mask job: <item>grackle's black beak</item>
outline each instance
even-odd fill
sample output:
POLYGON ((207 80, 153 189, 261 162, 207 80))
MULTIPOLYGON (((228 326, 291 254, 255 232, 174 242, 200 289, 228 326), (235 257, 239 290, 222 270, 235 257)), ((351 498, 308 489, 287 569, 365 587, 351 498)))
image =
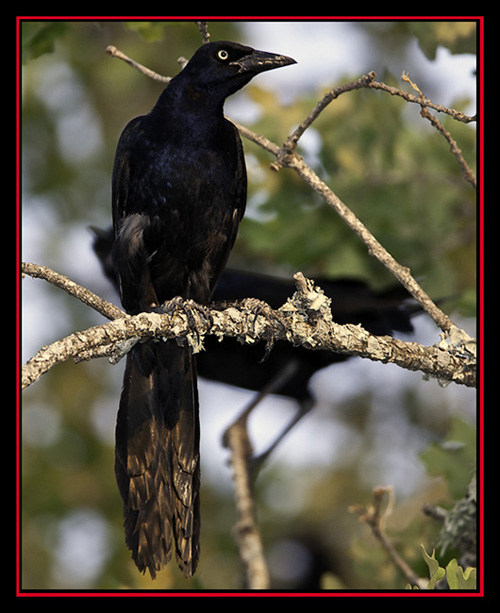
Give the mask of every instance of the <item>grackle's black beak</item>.
POLYGON ((246 55, 239 59, 230 63, 239 67, 239 73, 247 72, 254 73, 258 73, 284 66, 297 63, 293 58, 283 55, 261 51, 253 50, 250 54, 246 55))

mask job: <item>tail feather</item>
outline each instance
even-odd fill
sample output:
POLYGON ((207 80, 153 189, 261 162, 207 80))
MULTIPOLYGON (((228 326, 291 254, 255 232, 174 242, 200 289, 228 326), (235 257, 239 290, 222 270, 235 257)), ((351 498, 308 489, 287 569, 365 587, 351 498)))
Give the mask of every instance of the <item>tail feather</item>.
POLYGON ((116 448, 115 471, 118 485, 124 504, 124 522, 126 543, 138 568, 143 572, 148 568, 152 578, 172 557, 172 534, 178 564, 187 578, 193 574, 198 563, 200 522, 199 515, 199 412, 194 358, 188 348, 179 347, 173 342, 150 342, 137 346, 128 354, 116 430, 116 448))

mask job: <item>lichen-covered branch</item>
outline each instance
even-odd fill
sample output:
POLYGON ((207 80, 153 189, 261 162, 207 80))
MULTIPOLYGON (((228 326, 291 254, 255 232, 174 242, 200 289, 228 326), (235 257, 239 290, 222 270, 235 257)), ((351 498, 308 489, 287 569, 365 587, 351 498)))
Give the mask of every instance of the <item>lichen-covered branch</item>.
MULTIPOLYGON (((298 272, 295 276, 298 291, 277 311, 260 301, 250 298, 223 308, 201 306, 191 301, 174 300, 166 303, 164 313, 152 312, 129 316, 118 309, 114 311, 105 301, 99 302, 99 310, 108 314, 112 312, 118 317, 113 321, 72 334, 43 348, 25 364, 22 370, 22 388, 27 387, 55 365, 69 359, 79 360, 107 356, 116 361, 137 341, 152 339, 160 340, 173 339, 190 344, 195 352, 203 350, 203 338, 208 335, 235 337, 243 343, 253 343, 264 339, 271 348, 274 341, 283 340, 315 350, 327 350, 354 355, 377 361, 394 363, 405 369, 421 372, 428 376, 473 387, 476 382, 474 346, 473 339, 464 337, 458 329, 438 345, 429 347, 384 336, 372 335, 358 325, 342 325, 335 323, 330 301, 314 283, 298 272)), ((92 306, 86 296, 88 290, 70 282, 73 294, 92 306)), ((31 266, 22 268, 27 274, 36 273, 31 266)), ((67 279, 61 276, 61 282, 67 288, 67 279)), ((55 272, 52 281, 57 279, 55 272)))

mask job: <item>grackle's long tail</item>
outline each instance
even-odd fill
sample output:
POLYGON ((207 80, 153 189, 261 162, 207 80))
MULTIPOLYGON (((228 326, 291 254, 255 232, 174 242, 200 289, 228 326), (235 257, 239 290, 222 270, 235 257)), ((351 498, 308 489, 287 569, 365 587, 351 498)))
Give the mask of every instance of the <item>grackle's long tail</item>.
POLYGON ((200 433, 195 361, 190 349, 178 346, 174 341, 149 342, 137 345, 128 353, 116 428, 115 471, 117 482, 123 501, 126 543, 138 568, 143 572, 148 569, 152 578, 170 560, 174 547, 178 564, 185 576, 190 577, 195 572, 199 557, 199 535, 200 531, 199 498, 200 471, 199 452, 200 433))

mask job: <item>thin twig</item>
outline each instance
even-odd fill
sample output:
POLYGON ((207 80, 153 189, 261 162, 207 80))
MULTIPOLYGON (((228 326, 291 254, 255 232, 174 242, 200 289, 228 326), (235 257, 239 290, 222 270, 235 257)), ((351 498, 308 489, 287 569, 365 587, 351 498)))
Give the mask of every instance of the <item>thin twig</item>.
POLYGON ((393 497, 393 489, 389 486, 381 487, 375 487, 373 492, 374 500, 373 504, 367 507, 359 505, 352 505, 349 510, 358 514, 360 520, 368 525, 376 539, 379 541, 388 554, 393 563, 404 575, 406 579, 410 584, 421 588, 426 587, 427 582, 418 577, 412 569, 400 555, 385 533, 384 524, 385 520, 389 514, 392 507, 393 497), (387 497, 389 502, 387 509, 383 512, 382 507, 383 500, 387 497))
MULTIPOLYGON (((372 71, 349 83, 347 83, 333 88, 323 96, 309 114, 286 140, 284 144, 284 149, 288 151, 295 148, 300 138, 308 127, 314 122, 325 108, 333 101, 343 94, 357 89, 368 88, 378 89, 393 95, 401 97, 408 102, 422 105, 447 114, 457 120, 465 123, 469 123, 475 121, 475 117, 468 116, 461 112, 435 103, 428 99, 418 90, 417 96, 394 87, 389 86, 383 83, 375 81, 376 73, 372 71)), ((405 80, 405 73, 403 73, 403 80, 405 80)))
POLYGON ((208 30, 208 23, 205 21, 196 21, 196 24, 202 36, 203 43, 205 44, 209 42, 210 40, 210 34, 208 30))
POLYGON ((286 140, 283 148, 288 151, 295 148, 299 140, 305 131, 317 118, 326 107, 334 100, 344 93, 366 87, 375 79, 375 72, 371 72, 356 80, 346 84, 334 87, 319 101, 310 113, 305 119, 286 140))
POLYGON ((419 87, 410 79, 408 74, 403 73, 402 80, 410 84, 412 88, 416 91, 421 101, 421 116, 429 121, 436 130, 444 136, 450 147, 452 154, 456 157, 465 179, 476 189, 476 180, 474 175, 464 158, 456 142, 448 131, 444 127, 442 123, 433 115, 430 113, 426 104, 426 99, 419 87))
POLYGON ((168 83, 171 79, 171 77, 167 77, 159 74, 137 62, 129 57, 113 45, 109 45, 106 49, 106 53, 112 57, 119 59, 125 62, 132 67, 137 70, 141 73, 151 78, 156 81, 163 83, 168 83))
POLYGON ((117 318, 126 317, 126 313, 115 305, 104 300, 89 290, 76 283, 67 277, 56 272, 47 267, 31 263, 22 262, 21 269, 22 276, 27 275, 34 278, 43 279, 52 284, 62 289, 71 295, 75 297, 101 314, 108 319, 112 320, 117 318))
POLYGON ((463 123, 470 123, 476 121, 476 115, 470 116, 462 112, 433 102, 423 96, 417 95, 407 92, 395 87, 389 86, 382 82, 373 81, 367 84, 367 88, 377 89, 395 96, 401 97, 408 102, 421 105, 423 104, 428 107, 440 112, 450 115, 454 119, 463 123))

